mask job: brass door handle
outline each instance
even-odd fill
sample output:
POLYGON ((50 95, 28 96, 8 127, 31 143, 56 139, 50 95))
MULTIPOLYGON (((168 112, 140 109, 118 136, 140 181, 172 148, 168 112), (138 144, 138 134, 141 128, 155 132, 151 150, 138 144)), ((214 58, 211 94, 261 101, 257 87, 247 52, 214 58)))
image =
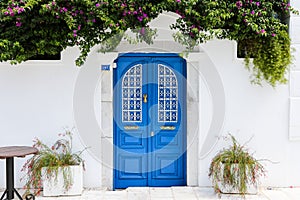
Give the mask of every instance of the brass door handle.
POLYGON ((143 102, 146 103, 147 103, 148 96, 146 95, 148 94, 143 94, 143 102))
POLYGON ((160 129, 163 130, 174 130, 177 128, 174 126, 160 126, 160 129))
POLYGON ((124 126, 124 129, 127 130, 138 130, 139 128, 139 126, 124 126))

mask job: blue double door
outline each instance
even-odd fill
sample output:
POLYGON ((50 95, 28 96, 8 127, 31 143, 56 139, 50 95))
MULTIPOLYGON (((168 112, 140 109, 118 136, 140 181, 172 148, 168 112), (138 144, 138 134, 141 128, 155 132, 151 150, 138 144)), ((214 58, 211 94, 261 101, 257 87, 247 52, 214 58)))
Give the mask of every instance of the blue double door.
POLYGON ((171 186, 186 185, 186 61, 176 54, 148 54, 130 53, 120 55, 116 61, 116 68, 114 68, 114 140, 114 188, 125 188, 133 186, 171 186))

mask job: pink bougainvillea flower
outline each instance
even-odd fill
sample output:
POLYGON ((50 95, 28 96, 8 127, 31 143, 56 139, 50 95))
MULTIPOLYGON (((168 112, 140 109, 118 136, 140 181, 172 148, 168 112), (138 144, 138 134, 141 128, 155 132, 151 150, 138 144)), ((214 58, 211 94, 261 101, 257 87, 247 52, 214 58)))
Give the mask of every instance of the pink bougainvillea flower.
POLYGON ((23 24, 19 21, 17 21, 16 24, 17 27, 19 27, 23 24))
POLYGON ((143 17, 141 16, 139 16, 137 17, 138 21, 142 22, 143 21, 143 17))
POLYGON ((140 31, 140 32, 143 36, 145 33, 145 27, 142 27, 140 31))
POLYGON ((241 1, 238 1, 237 0, 236 5, 239 10, 242 6, 243 5, 241 1))

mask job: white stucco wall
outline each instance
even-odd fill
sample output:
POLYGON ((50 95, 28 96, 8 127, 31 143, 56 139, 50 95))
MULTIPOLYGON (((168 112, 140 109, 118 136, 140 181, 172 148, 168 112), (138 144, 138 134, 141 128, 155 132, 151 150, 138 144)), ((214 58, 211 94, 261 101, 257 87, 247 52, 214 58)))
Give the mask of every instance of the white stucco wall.
MULTIPOLYGON (((289 174, 291 165, 294 161, 288 153, 292 147, 292 143, 289 139, 288 129, 289 121, 289 85, 282 85, 278 86, 274 89, 268 85, 264 84, 262 86, 252 85, 249 80, 249 74, 247 70, 243 68, 243 60, 231 56, 236 52, 234 43, 223 41, 212 41, 204 46, 205 51, 212 59, 221 77, 225 92, 225 99, 226 103, 225 110, 225 121, 222 134, 232 133, 243 144, 253 137, 248 145, 258 158, 270 160, 278 164, 273 164, 269 162, 265 162, 268 171, 267 176, 263 181, 264 185, 281 186, 285 186, 296 183, 295 175, 291 176, 289 174)), ((199 184, 202 185, 210 184, 206 176, 208 171, 209 164, 212 157, 216 152, 224 147, 225 142, 220 140, 218 144, 208 156, 199 160, 200 173, 199 174, 199 184)))
MULTIPOLYGON (((278 186, 300 186, 300 159, 298 155, 300 148, 300 134, 296 130, 300 123, 300 91, 298 82, 300 78, 300 38, 300 21, 298 16, 292 16, 290 32, 295 53, 295 63, 290 74, 291 82, 286 85, 279 85, 275 89, 264 83, 262 87, 250 84, 249 73, 243 66, 243 59, 236 59, 236 43, 231 41, 211 41, 203 45, 187 58, 188 64, 188 115, 190 124, 188 128, 189 134, 196 132, 196 140, 191 137, 187 138, 192 146, 188 151, 188 172, 188 182, 192 185, 209 186, 210 182, 207 175, 210 161, 217 151, 223 148, 226 142, 220 141, 211 149, 219 134, 225 135, 229 132, 234 135, 243 143, 252 138, 248 145, 258 158, 268 159, 276 163, 264 162, 268 171, 267 177, 263 179, 263 185, 278 186), (199 128, 192 127, 198 120, 199 128)), ((74 65, 74 61, 79 51, 75 48, 68 48, 63 54, 61 61, 31 61, 15 66, 5 63, 0 63, 0 131, 1 137, 0 146, 11 145, 32 145, 32 139, 37 136, 47 143, 52 144, 59 132, 66 126, 78 128, 74 136, 74 150, 80 150, 86 145, 91 148, 83 154, 86 161, 86 170, 84 174, 84 187, 101 187, 110 185, 112 154, 112 129, 111 125, 112 111, 111 103, 112 99, 112 71, 101 71, 101 64, 112 64, 118 53, 98 54, 93 50, 84 66, 79 68, 74 65)), ((163 34, 158 37, 157 42, 150 48, 144 45, 134 46, 130 50, 171 52, 183 48, 170 42, 170 31, 161 28, 174 21, 174 15, 164 16, 165 23, 158 21, 153 22, 153 26, 159 27, 163 34)), ((15 158, 16 187, 22 187, 20 169, 27 158, 15 158)), ((5 187, 5 162, 0 159, 0 188, 5 187)), ((125 51, 129 48, 125 45, 118 47, 120 51, 125 51)), ((296 7, 300 7, 299 1, 292 1, 296 7)))

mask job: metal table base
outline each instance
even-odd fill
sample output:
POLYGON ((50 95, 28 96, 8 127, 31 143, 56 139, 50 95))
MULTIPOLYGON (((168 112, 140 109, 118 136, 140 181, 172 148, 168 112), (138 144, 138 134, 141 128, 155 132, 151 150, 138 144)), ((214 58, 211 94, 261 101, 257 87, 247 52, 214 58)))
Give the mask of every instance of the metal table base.
POLYGON ((23 200, 21 196, 14 187, 14 158, 12 157, 8 158, 6 158, 6 189, 4 193, 2 195, 0 199, 1 200, 5 197, 5 193, 7 197, 7 198, 5 199, 10 200, 14 199, 14 192, 17 195, 20 200, 23 200))

